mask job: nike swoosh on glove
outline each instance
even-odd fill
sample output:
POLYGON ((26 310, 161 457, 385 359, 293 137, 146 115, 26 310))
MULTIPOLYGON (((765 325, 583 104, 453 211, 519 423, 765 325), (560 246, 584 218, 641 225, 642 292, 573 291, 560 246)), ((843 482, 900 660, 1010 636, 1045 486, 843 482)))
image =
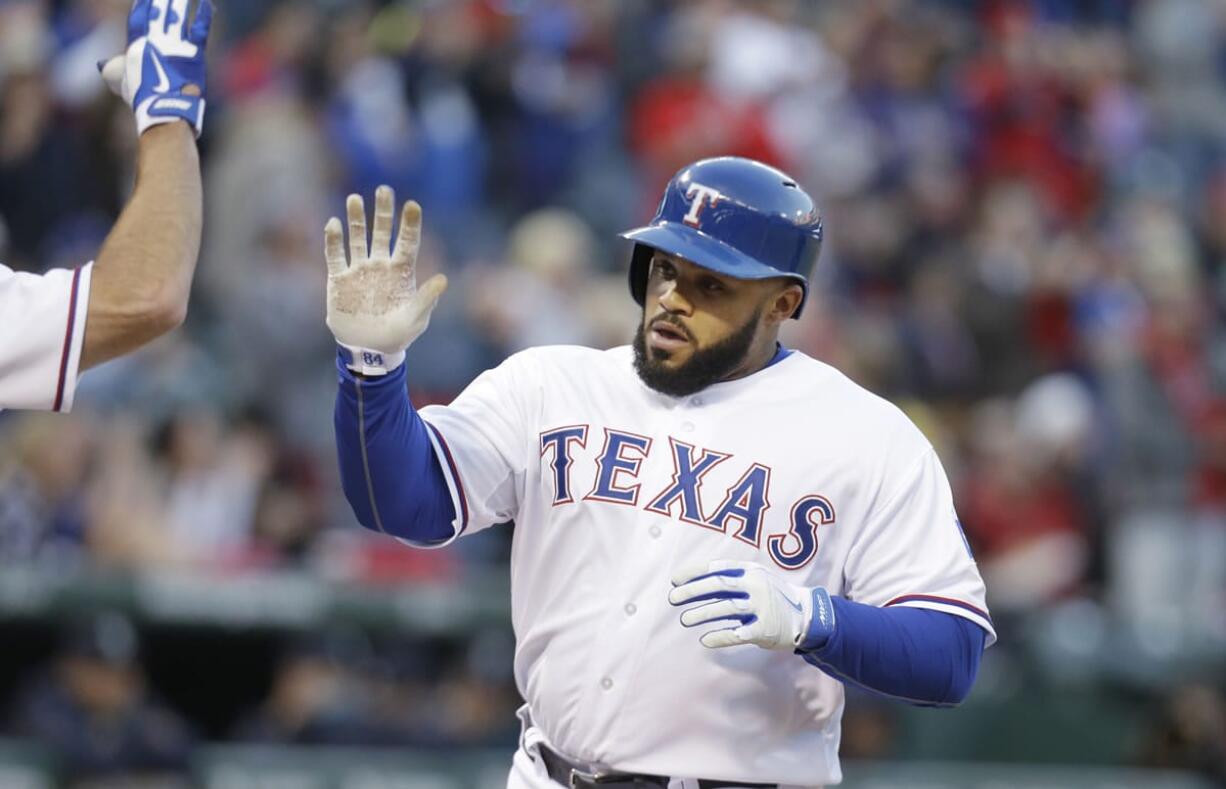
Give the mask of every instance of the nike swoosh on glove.
POLYGON ((189 0, 135 0, 128 19, 128 44, 125 52, 100 65, 102 74, 109 87, 126 101, 135 113, 138 131, 142 133, 152 126, 182 120, 191 124, 198 138, 202 131, 206 101, 207 71, 205 54, 213 13, 212 0, 200 0, 193 22, 188 26, 189 0))
POLYGON ((765 567, 756 563, 727 560, 715 560, 683 566, 674 574, 668 599, 672 605, 684 608, 680 622, 687 627, 714 625, 703 633, 699 641, 708 648, 720 648, 752 643, 765 649, 794 651, 828 635, 834 626, 828 594, 823 588, 810 589, 794 585, 780 578, 765 567), (814 610, 820 611, 820 616, 814 617, 814 610))

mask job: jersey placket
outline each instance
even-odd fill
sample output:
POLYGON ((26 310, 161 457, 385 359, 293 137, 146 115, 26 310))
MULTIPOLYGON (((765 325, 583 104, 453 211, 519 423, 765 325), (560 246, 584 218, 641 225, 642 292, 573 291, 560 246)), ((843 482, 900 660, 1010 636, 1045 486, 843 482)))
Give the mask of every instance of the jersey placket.
MULTIPOLYGON (((678 529, 687 527, 675 518, 642 509, 649 499, 672 473, 671 455, 659 451, 645 464, 641 478, 645 484, 635 523, 611 577, 611 591, 595 648, 587 696, 585 730, 591 733, 592 741, 603 744, 595 753, 581 757, 596 762, 608 757, 608 744, 620 742, 618 728, 650 726, 650 721, 627 720, 628 694, 650 691, 636 686, 640 667, 645 656, 650 653, 647 643, 656 622, 676 615, 667 604, 668 583, 678 541, 678 529)), ((704 402, 698 397, 672 403, 656 412, 651 434, 660 449, 669 448, 669 437, 693 444, 700 420, 696 411, 704 402)))

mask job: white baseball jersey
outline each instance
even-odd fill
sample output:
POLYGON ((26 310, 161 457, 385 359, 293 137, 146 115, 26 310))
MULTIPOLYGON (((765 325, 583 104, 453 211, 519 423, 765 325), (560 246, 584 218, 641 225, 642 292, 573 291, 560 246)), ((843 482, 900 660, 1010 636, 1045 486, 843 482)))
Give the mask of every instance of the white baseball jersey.
POLYGON ((838 751, 844 695, 841 683, 794 655, 751 646, 706 650, 667 600, 673 568, 685 562, 722 558, 759 562, 789 581, 870 605, 930 608, 968 618, 995 638, 985 605, 984 586, 957 522, 948 481, 930 444, 897 408, 853 383, 833 368, 797 352, 746 378, 714 385, 693 396, 679 399, 656 393, 639 380, 628 346, 602 352, 574 346, 525 350, 478 378, 450 405, 421 409, 456 502, 456 535, 514 519, 511 583, 517 685, 546 744, 573 760, 616 771, 811 786, 841 781, 838 751))
POLYGON ((0 264, 0 408, 69 411, 73 403, 86 324, 92 263, 73 270, 54 270, 42 275, 15 272, 0 264))

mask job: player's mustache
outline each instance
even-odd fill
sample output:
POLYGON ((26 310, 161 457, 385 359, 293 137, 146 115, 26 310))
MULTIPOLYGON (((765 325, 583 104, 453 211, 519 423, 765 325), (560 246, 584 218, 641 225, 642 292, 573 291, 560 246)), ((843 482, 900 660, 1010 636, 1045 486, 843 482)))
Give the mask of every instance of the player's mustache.
POLYGON ((688 328, 677 319, 667 316, 662 316, 651 321, 649 325, 649 329, 654 329, 657 325, 664 324, 673 328, 679 332, 688 340, 692 342, 694 338, 688 328))

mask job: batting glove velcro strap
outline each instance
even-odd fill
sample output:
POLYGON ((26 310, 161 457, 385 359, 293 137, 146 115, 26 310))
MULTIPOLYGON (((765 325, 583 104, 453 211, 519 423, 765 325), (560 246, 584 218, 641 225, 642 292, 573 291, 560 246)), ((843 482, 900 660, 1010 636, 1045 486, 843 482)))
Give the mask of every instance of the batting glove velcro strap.
POLYGON ((680 621, 685 627, 709 626, 699 640, 707 648, 720 648, 751 643, 765 649, 795 651, 808 631, 813 612, 813 596, 810 590, 789 583, 762 565, 750 562, 716 560, 684 567, 675 573, 668 599, 673 606, 684 607, 680 621))
POLYGON ((111 90, 123 98, 133 110, 140 134, 155 125, 182 120, 192 126, 197 137, 202 133, 206 100, 206 69, 205 53, 213 12, 212 0, 200 0, 194 18, 189 25, 189 0, 134 0, 128 20, 128 38, 125 53, 98 65, 102 75, 111 90))
POLYGON ((836 622, 834 609, 829 593, 822 587, 816 587, 810 590, 811 616, 807 627, 797 645, 797 652, 806 652, 820 649, 826 645, 835 632, 836 622))

